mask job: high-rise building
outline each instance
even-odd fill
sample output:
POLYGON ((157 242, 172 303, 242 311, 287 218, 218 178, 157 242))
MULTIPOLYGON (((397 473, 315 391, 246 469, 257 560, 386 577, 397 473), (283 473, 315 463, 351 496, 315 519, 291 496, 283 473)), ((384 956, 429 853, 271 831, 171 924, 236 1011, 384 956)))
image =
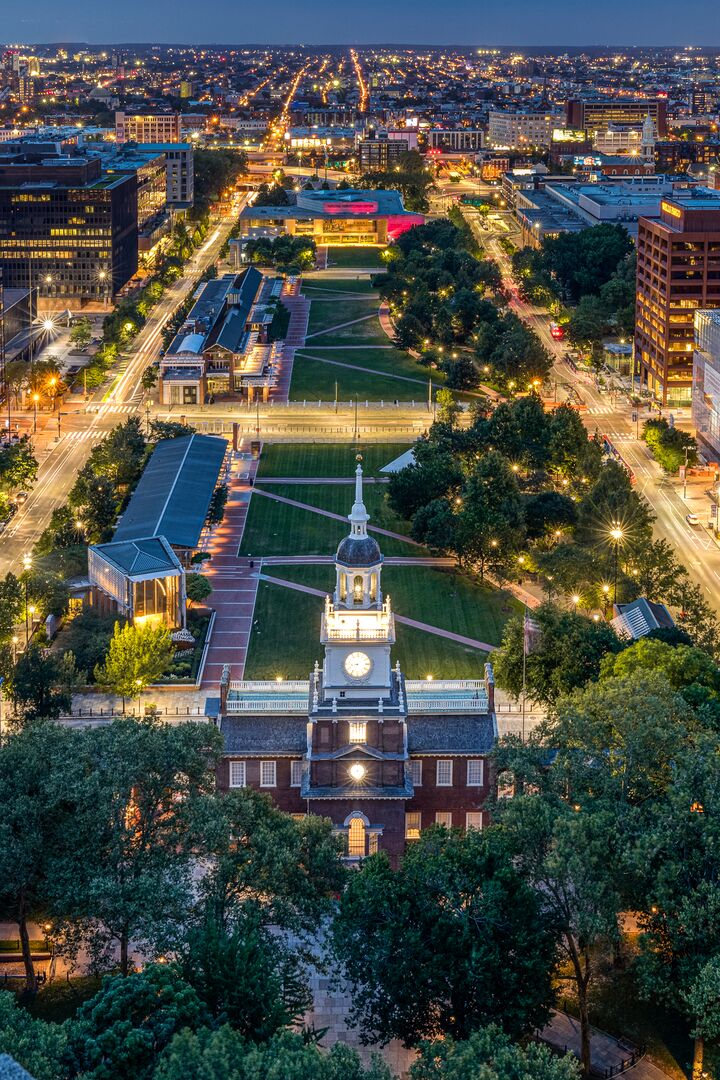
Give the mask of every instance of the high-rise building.
POLYGON ((490 109, 488 115, 488 142, 490 146, 519 149, 529 149, 536 146, 550 147, 552 141, 553 130, 559 125, 560 117, 549 111, 540 112, 524 109, 490 109))
POLYGON ((566 106, 566 122, 568 127, 584 129, 588 133, 598 130, 606 130, 610 123, 635 124, 642 124, 648 114, 654 122, 658 136, 663 139, 667 134, 667 98, 606 98, 594 97, 568 99, 566 106))
POLYGON ((695 313, 694 322, 695 344, 693 359, 692 415, 698 444, 708 460, 720 463, 720 310, 702 310, 695 313))
POLYGON ((385 171, 395 166, 409 150, 409 141, 405 138, 389 138, 385 135, 377 137, 373 131, 369 136, 358 141, 358 155, 360 168, 363 172, 376 170, 385 171))
POLYGON ((37 287, 41 296, 64 299, 68 304, 102 300, 123 286, 136 273, 138 256, 137 179, 134 174, 104 175, 99 158, 61 153, 55 144, 5 144, 0 162, 0 264, 6 286, 18 288, 37 287))
POLYGON ((116 142, 120 144, 126 142, 149 143, 175 143, 180 142, 180 113, 134 114, 129 114, 123 111, 115 112, 116 142))
POLYGON ((708 189, 697 188, 661 201, 660 219, 639 218, 637 258, 635 355, 645 385, 663 405, 677 406, 690 404, 694 338, 693 321, 696 310, 720 307, 720 196, 708 189))

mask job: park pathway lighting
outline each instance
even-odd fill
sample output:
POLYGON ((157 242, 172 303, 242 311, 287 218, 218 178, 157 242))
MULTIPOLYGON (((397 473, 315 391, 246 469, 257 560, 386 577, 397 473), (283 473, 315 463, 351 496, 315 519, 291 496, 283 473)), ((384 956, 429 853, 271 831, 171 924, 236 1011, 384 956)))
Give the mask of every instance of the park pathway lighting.
POLYGON ((624 537, 624 533, 622 527, 616 522, 611 529, 609 534, 614 546, 614 584, 613 603, 617 604, 618 559, 619 557, 619 549, 624 537))

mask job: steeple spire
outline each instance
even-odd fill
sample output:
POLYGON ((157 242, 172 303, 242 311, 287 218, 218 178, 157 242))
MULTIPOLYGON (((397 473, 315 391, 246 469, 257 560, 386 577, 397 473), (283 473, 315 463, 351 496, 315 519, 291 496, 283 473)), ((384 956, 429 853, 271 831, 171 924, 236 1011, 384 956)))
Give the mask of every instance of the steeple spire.
POLYGON ((362 457, 359 453, 356 459, 358 463, 356 468, 355 477, 355 500, 350 514, 348 518, 351 524, 351 536, 355 538, 367 537, 367 523, 370 519, 363 501, 362 483, 363 473, 361 463, 362 457))

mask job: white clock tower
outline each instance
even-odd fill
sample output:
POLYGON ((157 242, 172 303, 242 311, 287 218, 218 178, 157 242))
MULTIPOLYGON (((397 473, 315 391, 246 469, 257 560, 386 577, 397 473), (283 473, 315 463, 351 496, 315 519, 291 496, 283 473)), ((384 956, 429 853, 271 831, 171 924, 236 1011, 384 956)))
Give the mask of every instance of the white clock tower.
POLYGON ((368 515, 363 500, 361 459, 358 455, 355 485, 355 500, 349 517, 351 533, 341 541, 336 554, 336 585, 333 598, 327 597, 321 627, 321 641, 325 648, 322 682, 324 700, 343 699, 389 698, 393 689, 390 650, 395 641, 394 619, 389 597, 383 600, 381 584, 382 555, 376 540, 367 534, 368 515))

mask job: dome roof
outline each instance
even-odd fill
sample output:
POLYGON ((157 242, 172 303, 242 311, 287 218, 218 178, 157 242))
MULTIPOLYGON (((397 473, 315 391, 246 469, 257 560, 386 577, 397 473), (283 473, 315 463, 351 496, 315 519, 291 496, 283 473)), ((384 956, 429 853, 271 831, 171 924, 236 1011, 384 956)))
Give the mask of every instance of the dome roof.
POLYGON ((383 558, 378 544, 374 538, 365 535, 363 536, 347 536, 341 541, 336 554, 336 562, 349 567, 369 567, 380 563, 383 558))

